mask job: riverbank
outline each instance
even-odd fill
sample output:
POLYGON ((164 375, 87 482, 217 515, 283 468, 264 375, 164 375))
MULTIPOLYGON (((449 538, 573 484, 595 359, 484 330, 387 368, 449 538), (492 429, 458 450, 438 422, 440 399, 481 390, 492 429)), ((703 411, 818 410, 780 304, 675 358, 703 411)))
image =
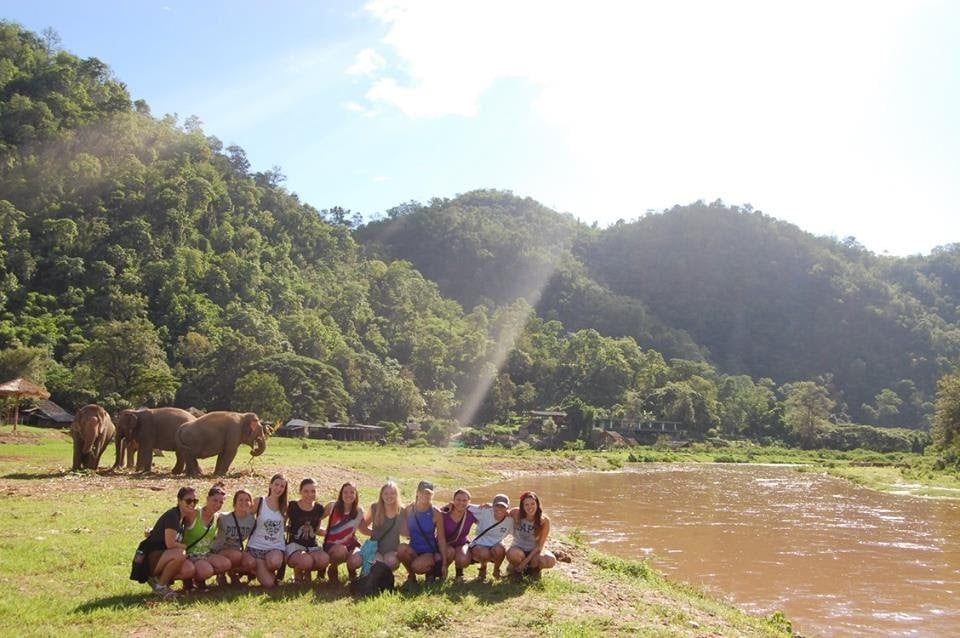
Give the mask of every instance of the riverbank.
POLYGON ((644 447, 633 450, 606 453, 609 463, 654 462, 739 463, 786 464, 801 466, 798 471, 820 471, 874 490, 903 495, 942 498, 960 498, 960 476, 953 472, 936 468, 934 457, 922 454, 898 452, 882 453, 863 450, 844 451, 832 450, 803 450, 794 448, 762 447, 751 443, 739 442, 720 447, 707 444, 697 444, 675 450, 644 447))
MULTIPOLYGON (((16 437, 5 427, 0 438, 0 486, 9 523, 0 539, 0 582, 6 594, 0 601, 0 632, 4 635, 180 635, 192 632, 208 635, 250 635, 301 634, 347 636, 408 636, 450 631, 466 636, 487 636, 498 631, 520 631, 534 635, 789 636, 789 623, 779 614, 767 619, 751 616, 692 587, 670 582, 644 562, 614 558, 586 548, 571 539, 554 542, 571 560, 546 573, 540 583, 451 583, 354 602, 343 588, 285 586, 269 593, 253 586, 185 596, 175 602, 153 601, 144 587, 128 580, 129 559, 143 531, 172 503, 175 487, 189 481, 163 474, 139 477, 123 472, 69 473, 70 440, 60 432, 24 428, 16 437)), ((363 503, 370 503, 384 478, 397 479, 407 497, 420 477, 433 478, 443 498, 459 485, 478 485, 520 474, 612 469, 622 464, 616 456, 577 452, 513 454, 509 452, 421 448, 397 448, 274 439, 264 455, 247 464, 242 450, 226 483, 229 491, 243 485, 262 492, 273 472, 282 470, 293 480, 312 474, 330 496, 344 479, 359 481, 363 503)), ((162 469, 172 464, 171 455, 157 461, 162 469)), ((211 481, 207 478, 189 482, 201 489, 211 481)))

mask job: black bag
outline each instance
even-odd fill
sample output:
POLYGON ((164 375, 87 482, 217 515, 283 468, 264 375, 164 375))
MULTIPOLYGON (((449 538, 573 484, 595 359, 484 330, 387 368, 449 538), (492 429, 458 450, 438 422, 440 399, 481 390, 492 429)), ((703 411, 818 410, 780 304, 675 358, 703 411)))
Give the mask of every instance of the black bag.
POLYGON ((129 579, 141 583, 146 583, 151 575, 150 571, 149 556, 150 552, 154 550, 149 538, 140 542, 133 557, 130 575, 129 579))
MULTIPOLYGON (((132 561, 130 579, 140 583, 147 583, 151 575, 149 556, 152 551, 161 551, 166 549, 165 545, 159 545, 151 542, 149 535, 138 544, 132 561)), ((185 524, 184 520, 181 518, 178 532, 178 536, 182 536, 185 524)))
POLYGON ((350 587, 351 591, 355 596, 364 597, 378 594, 384 591, 393 591, 395 587, 393 571, 383 562, 377 561, 372 567, 368 574, 357 579, 351 583, 350 587))

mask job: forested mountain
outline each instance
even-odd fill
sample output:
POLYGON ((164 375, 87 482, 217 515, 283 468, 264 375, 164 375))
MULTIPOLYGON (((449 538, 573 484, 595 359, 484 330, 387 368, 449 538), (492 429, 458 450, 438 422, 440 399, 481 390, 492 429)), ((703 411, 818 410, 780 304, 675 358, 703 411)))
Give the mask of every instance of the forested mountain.
POLYGON ((407 259, 427 278, 437 283, 442 294, 457 299, 466 309, 478 306, 497 307, 523 297, 545 318, 558 320, 569 330, 592 328, 611 336, 631 336, 669 357, 703 359, 704 353, 686 333, 658 320, 639 299, 615 294, 587 274, 581 261, 574 253, 575 247, 594 238, 598 231, 585 227, 569 215, 558 214, 529 198, 520 198, 506 192, 486 190, 467 193, 452 199, 435 199, 426 205, 409 204, 388 211, 386 218, 361 227, 355 234, 367 252, 387 259, 407 259))
POLYGON ((957 295, 960 290, 960 247, 939 248, 932 256, 901 259, 873 255, 851 240, 819 238, 754 210, 699 202, 600 230, 572 223, 569 216, 548 212, 531 200, 485 191, 398 210, 358 232, 359 241, 392 258, 409 260, 448 295, 455 295, 469 307, 504 289, 497 282, 508 280, 523 282, 516 291, 536 306, 542 316, 559 318, 566 327, 593 327, 608 335, 634 337, 640 345, 683 358, 709 360, 726 373, 770 378, 779 384, 802 379, 817 379, 829 388, 841 418, 884 425, 923 423, 930 413, 936 380, 954 366, 960 356, 957 295))
POLYGON ((269 418, 348 419, 364 422, 432 418, 437 442, 452 429, 441 420, 457 417, 462 423, 502 422, 519 410, 563 406, 571 416, 559 439, 584 439, 598 417, 681 421, 694 438, 717 434, 846 446, 861 444, 829 423, 850 417, 887 425, 923 426, 936 376, 957 359, 957 250, 944 249, 927 258, 900 260, 877 257, 852 244, 819 239, 757 213, 714 205, 685 207, 602 230, 505 192, 487 190, 392 209, 383 219, 355 229, 342 208, 317 210, 286 190, 279 170, 252 173, 243 148, 224 145, 195 118, 154 117, 99 60, 78 58, 14 24, 0 22, 0 377, 33 376, 69 408, 94 400, 112 409, 143 403, 254 410, 269 418))
POLYGON ((850 416, 859 421, 877 422, 882 412, 896 403, 900 417, 912 421, 929 408, 937 379, 955 365, 960 355, 960 328, 949 278, 945 282, 933 273, 949 272, 948 251, 940 251, 931 258, 900 259, 874 256, 851 240, 844 243, 816 237, 758 212, 725 207, 719 204, 680 207, 606 230, 581 256, 594 276, 617 293, 641 299, 662 319, 689 332, 697 342, 708 348, 712 360, 724 371, 772 378, 780 382, 828 375, 836 398, 847 404, 850 416), (915 292, 929 292, 927 300, 919 299, 915 292))

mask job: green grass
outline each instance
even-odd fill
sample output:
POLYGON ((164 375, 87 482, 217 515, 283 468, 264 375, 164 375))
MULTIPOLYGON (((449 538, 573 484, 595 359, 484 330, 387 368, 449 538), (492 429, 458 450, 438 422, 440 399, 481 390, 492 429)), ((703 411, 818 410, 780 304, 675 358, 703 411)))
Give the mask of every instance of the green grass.
MULTIPOLYGON (((360 636, 430 636, 442 631, 470 637, 517 631, 539 636, 662 635, 787 635, 769 630, 766 622, 713 599, 672 584, 645 565, 607 557, 573 545, 574 561, 546 573, 541 583, 448 583, 356 601, 342 588, 285 585, 268 593, 257 587, 217 589, 168 602, 154 601, 147 587, 128 580, 130 560, 143 531, 172 503, 175 488, 186 480, 163 474, 137 478, 126 473, 68 473, 71 445, 64 433, 25 427, 17 438, 0 429, 0 492, 4 493, 5 525, 0 541, 0 636, 188 635, 268 636, 286 634, 347 637, 360 636), (653 608, 673 611, 675 622, 653 608)), ((242 459, 226 481, 228 490, 241 485, 262 486, 276 467, 288 468, 292 479, 309 472, 326 477, 360 478, 364 501, 372 500, 383 477, 397 478, 408 494, 423 475, 446 487, 481 484, 514 473, 617 468, 624 460, 615 455, 574 451, 551 453, 419 448, 413 449, 275 439, 252 465, 242 459)), ((212 480, 208 477, 191 482, 201 488, 212 480)), ((158 460, 164 469, 174 460, 169 456, 158 460)))

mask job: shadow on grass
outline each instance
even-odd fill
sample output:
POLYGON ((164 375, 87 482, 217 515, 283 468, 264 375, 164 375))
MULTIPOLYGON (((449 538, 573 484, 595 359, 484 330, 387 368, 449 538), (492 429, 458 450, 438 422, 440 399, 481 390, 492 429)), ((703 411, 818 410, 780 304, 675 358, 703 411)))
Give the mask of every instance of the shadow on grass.
POLYGON ((169 471, 163 471, 137 472, 122 468, 100 468, 96 470, 85 469, 76 471, 56 470, 48 470, 32 472, 17 472, 1 475, 1 479, 22 480, 37 480, 72 477, 97 476, 106 478, 115 477, 133 480, 155 481, 164 479, 175 480, 183 482, 224 479, 255 478, 266 478, 268 475, 245 471, 232 471, 222 476, 216 476, 211 473, 193 476, 181 473, 176 475, 169 471))
MULTIPOLYGON (((396 588, 394 592, 399 598, 414 600, 422 597, 437 596, 446 598, 452 602, 458 603, 468 598, 480 605, 494 605, 515 597, 522 596, 530 585, 521 583, 503 582, 486 582, 482 583, 474 581, 458 582, 450 580, 440 583, 426 583, 420 582, 415 586, 403 585, 396 588)), ((356 598, 354 602, 361 602, 364 598, 356 598)))
MULTIPOLYGON (((221 601, 229 602, 256 597, 268 602, 282 602, 302 597, 308 592, 308 588, 288 583, 270 591, 258 586, 237 586, 215 587, 203 592, 194 591, 187 593, 177 591, 177 598, 169 603, 184 607, 221 601)), ((152 594, 145 585, 143 595, 134 594, 118 595, 91 600, 76 606, 72 613, 83 614, 103 609, 118 610, 143 607, 164 602, 152 594)))
MULTIPOLYGON (((313 602, 321 603, 349 599, 356 603, 368 599, 354 597, 346 584, 334 585, 325 582, 309 586, 287 582, 271 590, 257 586, 237 586, 215 587, 203 592, 179 593, 173 604, 180 606, 190 606, 220 601, 229 602, 256 597, 267 603, 279 603, 301 598, 312 593, 313 602)), ((508 582, 484 583, 472 582, 456 583, 449 581, 444 583, 419 584, 415 587, 398 587, 393 591, 399 598, 414 600, 422 597, 433 596, 444 597, 457 604, 468 598, 482 605, 494 605, 524 594, 528 588, 536 588, 538 585, 508 582)), ((100 610, 124 610, 161 602, 145 588, 143 595, 133 594, 116 595, 87 601, 75 607, 72 613, 85 614, 100 610)))
POLYGON ((28 472, 22 472, 7 474, 0 477, 4 479, 21 480, 36 480, 58 478, 62 478, 70 474, 60 471, 48 471, 44 472, 36 472, 32 473, 28 472))
POLYGON ((142 607, 145 601, 151 597, 132 594, 126 594, 124 595, 117 595, 89 601, 81 604, 73 609, 73 613, 84 614, 98 610, 124 610, 130 608, 142 607))

